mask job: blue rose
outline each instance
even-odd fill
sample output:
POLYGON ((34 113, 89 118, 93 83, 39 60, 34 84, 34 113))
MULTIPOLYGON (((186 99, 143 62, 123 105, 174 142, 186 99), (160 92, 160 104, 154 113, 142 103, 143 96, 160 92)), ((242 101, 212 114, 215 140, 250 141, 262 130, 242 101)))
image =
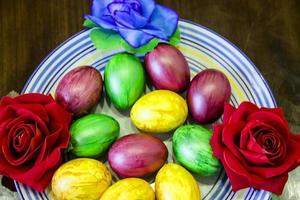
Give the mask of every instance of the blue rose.
POLYGON ((113 30, 119 33, 123 39, 127 41, 132 47, 137 48, 146 44, 155 37, 167 41, 173 34, 176 30, 178 23, 178 16, 176 12, 164 6, 156 4, 154 0, 93 0, 91 11, 91 15, 87 15, 84 17, 105 29, 113 30))

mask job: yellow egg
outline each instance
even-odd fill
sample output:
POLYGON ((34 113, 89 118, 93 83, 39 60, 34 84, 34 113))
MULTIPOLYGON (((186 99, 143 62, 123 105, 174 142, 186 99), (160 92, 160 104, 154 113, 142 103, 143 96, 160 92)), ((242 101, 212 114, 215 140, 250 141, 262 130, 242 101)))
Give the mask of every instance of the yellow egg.
POLYGON ((156 177, 155 183, 156 199, 159 200, 201 200, 201 195, 200 190, 198 184, 192 175, 184 168, 177 164, 171 163, 163 166, 158 173, 156 177))
POLYGON ((121 180, 114 184, 106 190, 104 194, 102 195, 101 200, 153 200, 155 199, 155 195, 153 190, 149 184, 145 181, 143 179, 135 178, 127 178, 122 180, 121 180))
POLYGON ((188 112, 186 101, 179 95, 171 91, 165 90, 156 90, 145 95, 138 100, 133 106, 130 114, 132 121, 137 128, 143 131, 151 133, 165 133, 173 130, 184 123, 186 119, 188 112))
POLYGON ((62 165, 55 173, 52 179, 52 191, 54 195, 56 200, 98 200, 107 188, 111 185, 112 177, 105 165, 98 161, 93 159, 85 158, 78 158, 70 161, 62 165))

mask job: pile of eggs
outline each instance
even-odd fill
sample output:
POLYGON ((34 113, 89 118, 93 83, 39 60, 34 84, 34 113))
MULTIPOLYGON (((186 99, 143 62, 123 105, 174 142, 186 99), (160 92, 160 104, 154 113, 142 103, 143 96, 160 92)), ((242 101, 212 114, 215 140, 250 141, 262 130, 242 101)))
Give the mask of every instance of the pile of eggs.
POLYGON ((74 120, 70 128, 71 137, 68 151, 78 158, 69 161, 62 165, 54 174, 51 185, 54 199, 65 200, 77 200, 81 199, 98 200, 119 200, 123 199, 164 200, 174 199, 183 200, 198 200, 202 197, 198 184, 191 173, 207 176, 215 175, 220 167, 219 161, 213 156, 212 149, 210 145, 211 131, 202 125, 214 122, 220 118, 223 112, 225 102, 229 101, 231 93, 231 88, 228 80, 222 72, 212 69, 208 69, 198 73, 190 82, 190 71, 184 55, 175 47, 165 44, 159 44, 154 50, 146 55, 143 63, 133 55, 122 53, 114 55, 105 67, 104 82, 101 75, 95 68, 88 66, 77 67, 65 75, 57 86, 55 99, 66 109, 74 114, 74 120), (120 125, 116 119, 103 113, 90 113, 92 108, 98 104, 103 88, 109 100, 118 110, 130 110, 130 117, 132 122, 141 133, 131 133, 119 138, 120 134, 120 125), (168 149, 161 139, 154 135, 159 134, 172 134, 173 153, 177 163, 167 163, 168 149), (157 89, 144 95, 147 79, 157 89), (145 179, 150 176, 155 176, 155 191, 145 179), (109 167, 96 159, 107 155, 109 167), (112 172, 121 179, 112 185, 112 172), (185 124, 189 113, 195 122, 191 124, 185 124), (186 90, 186 101, 183 94, 186 90))

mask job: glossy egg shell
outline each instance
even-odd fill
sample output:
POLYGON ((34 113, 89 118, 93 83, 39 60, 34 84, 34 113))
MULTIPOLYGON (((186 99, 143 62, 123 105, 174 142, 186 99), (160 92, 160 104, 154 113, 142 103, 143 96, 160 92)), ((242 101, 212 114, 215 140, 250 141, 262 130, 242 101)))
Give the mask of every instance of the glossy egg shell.
POLYGON ((156 199, 159 200, 201 200, 201 193, 198 184, 192 175, 184 168, 177 164, 173 163, 170 163, 163 166, 158 173, 155 180, 155 185, 156 199))
POLYGON ((53 176, 51 185, 52 187, 52 191, 56 199, 63 200, 80 200, 84 199, 93 200, 98 200, 104 192, 111 184, 112 178, 111 174, 104 164, 96 160, 87 158, 80 158, 69 161, 61 166, 55 173, 53 176))
POLYGON ((202 126, 194 124, 196 125, 185 125, 180 127, 174 132, 172 140, 173 144, 173 150, 176 160, 186 168, 189 170, 202 176, 211 176, 216 174, 220 168, 220 164, 217 158, 213 155, 213 151, 210 142, 212 132, 202 126))
POLYGON ((98 157, 104 154, 108 149, 113 142, 117 139, 119 135, 120 129, 119 123, 113 118, 107 115, 97 113, 93 114, 90 114, 78 119, 71 124, 70 130, 71 140, 70 138, 69 150, 75 155, 79 157, 98 157))
POLYGON ((115 172, 121 177, 144 177, 152 174, 157 171, 163 166, 166 161, 168 154, 167 148, 163 142, 159 139, 153 136, 139 133, 140 134, 133 134, 127 135, 122 137, 113 144, 109 151, 108 156, 109 163, 114 172, 115 172))
POLYGON ((101 198, 101 200, 153 200, 155 199, 155 195, 153 190, 149 184, 145 181, 141 179, 135 178, 127 178, 121 180, 117 182, 107 189, 101 198))
POLYGON ((112 58, 105 67, 104 76, 105 91, 110 100, 116 108, 121 109, 126 109, 130 108, 141 95, 144 91, 145 87, 145 73, 142 64, 138 58, 132 55, 124 53, 120 53, 113 56, 112 58))
POLYGON ((136 102, 132 108, 130 115, 133 123, 137 128, 145 132, 154 133, 166 133, 171 131, 175 129, 184 123, 187 117, 188 111, 187 105, 185 100, 181 96, 174 92, 166 90, 157 90, 147 94, 143 96, 136 102))
POLYGON ((161 89, 170 90, 179 93, 183 92, 187 87, 190 81, 190 70, 187 62, 183 54, 175 47, 171 45, 165 44, 160 44, 151 52, 145 55, 145 68, 148 76, 152 83, 156 88, 161 89))

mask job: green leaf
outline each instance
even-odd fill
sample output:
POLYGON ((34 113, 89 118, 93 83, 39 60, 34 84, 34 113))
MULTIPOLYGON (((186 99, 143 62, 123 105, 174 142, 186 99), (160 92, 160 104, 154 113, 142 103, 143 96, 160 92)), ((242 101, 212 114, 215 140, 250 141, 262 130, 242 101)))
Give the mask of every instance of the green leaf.
POLYGON ((171 37, 169 43, 174 46, 178 45, 180 42, 180 38, 181 32, 180 34, 180 29, 178 26, 175 32, 171 37))
POLYGON ((130 45, 124 40, 122 40, 122 45, 126 50, 127 51, 134 54, 140 54, 144 55, 149 52, 151 51, 159 44, 160 40, 157 38, 153 38, 150 42, 143 46, 138 48, 134 48, 130 45))
POLYGON ((93 28, 90 34, 91 41, 92 40, 94 45, 97 49, 105 51, 114 49, 122 47, 121 42, 123 40, 119 34, 117 32, 100 28, 93 28))
POLYGON ((92 21, 87 19, 86 19, 83 24, 84 27, 89 28, 93 28, 99 26, 92 21))

